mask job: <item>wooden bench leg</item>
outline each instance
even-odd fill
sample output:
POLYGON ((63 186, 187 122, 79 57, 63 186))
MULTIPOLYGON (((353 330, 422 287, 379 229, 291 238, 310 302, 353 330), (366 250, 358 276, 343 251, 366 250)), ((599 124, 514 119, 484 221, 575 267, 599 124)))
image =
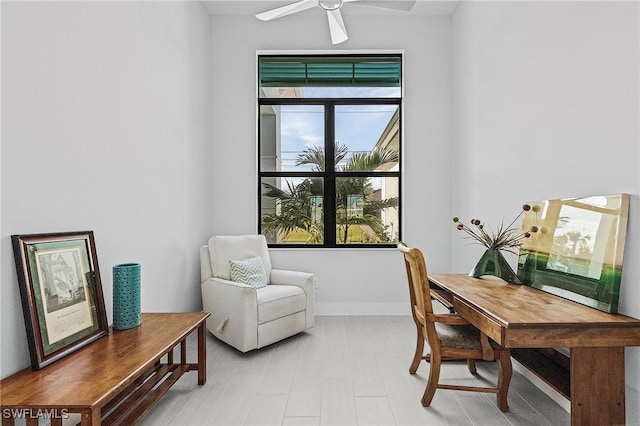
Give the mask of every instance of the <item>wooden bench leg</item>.
POLYGON ((2 426, 14 426, 15 424, 15 418, 11 416, 7 415, 6 418, 3 412, 2 419, 2 426))
POLYGON ((101 409, 90 409, 85 411, 81 412, 81 419, 80 426, 97 426, 101 424, 101 409))
POLYGON ((203 321, 198 328, 198 384, 203 386, 206 382, 206 331, 205 324, 203 321))

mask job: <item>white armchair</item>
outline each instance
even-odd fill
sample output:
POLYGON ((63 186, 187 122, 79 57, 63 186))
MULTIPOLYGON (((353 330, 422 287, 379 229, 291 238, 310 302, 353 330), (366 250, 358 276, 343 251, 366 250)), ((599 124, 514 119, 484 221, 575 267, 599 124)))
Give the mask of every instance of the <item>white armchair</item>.
POLYGON ((215 236, 210 239, 208 245, 202 246, 200 250, 203 311, 212 313, 206 322, 207 329, 216 337, 242 352, 263 347, 303 331, 314 326, 314 275, 302 272, 272 269, 266 239, 263 235, 246 235, 242 236, 215 236), (230 280, 230 261, 240 261, 260 256, 266 274, 268 285, 260 288, 230 280))

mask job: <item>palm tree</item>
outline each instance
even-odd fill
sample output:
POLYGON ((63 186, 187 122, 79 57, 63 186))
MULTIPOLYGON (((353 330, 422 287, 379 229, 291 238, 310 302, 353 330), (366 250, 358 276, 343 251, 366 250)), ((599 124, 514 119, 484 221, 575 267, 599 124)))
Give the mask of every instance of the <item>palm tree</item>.
MULTIPOLYGON (((371 200, 374 190, 369 177, 339 177, 336 182, 336 221, 341 234, 339 243, 347 243, 348 239, 349 227, 353 225, 367 225, 372 231, 372 235, 367 235, 367 239, 373 242, 387 242, 392 240, 379 216, 380 210, 388 208, 396 208, 398 204, 397 197, 381 200, 371 200), (348 205, 349 196, 359 197, 363 202, 362 216, 349 214, 348 205)), ((312 197, 323 197, 322 178, 312 177, 304 180, 297 186, 288 181, 286 191, 273 185, 264 183, 266 196, 275 198, 280 208, 278 213, 265 215, 262 220, 262 230, 273 238, 279 234, 287 235, 299 228, 309 233, 309 242, 320 242, 323 234, 322 222, 312 220, 312 197)), ((337 171, 370 171, 375 170, 386 164, 398 161, 398 152, 387 148, 374 148, 371 152, 355 152, 347 161, 341 164, 348 154, 348 147, 336 142, 335 151, 335 162, 337 171)), ((310 165, 314 171, 323 171, 325 167, 325 159, 324 150, 319 147, 312 147, 297 155, 296 166, 310 165)))
POLYGON ((589 246, 589 242, 591 239, 591 235, 584 235, 579 231, 573 231, 565 233, 571 245, 569 249, 571 255, 582 257, 588 257, 592 252, 589 246))
POLYGON ((308 242, 319 243, 322 239, 322 228, 320 224, 313 220, 312 213, 312 196, 321 196, 323 191, 321 179, 316 178, 309 178, 296 185, 286 180, 287 190, 281 189, 276 186, 267 183, 263 183, 265 190, 264 195, 275 199, 280 208, 278 213, 269 214, 262 217, 262 231, 268 236, 270 240, 274 241, 279 234, 287 235, 296 230, 301 229, 307 232, 310 236, 308 242))

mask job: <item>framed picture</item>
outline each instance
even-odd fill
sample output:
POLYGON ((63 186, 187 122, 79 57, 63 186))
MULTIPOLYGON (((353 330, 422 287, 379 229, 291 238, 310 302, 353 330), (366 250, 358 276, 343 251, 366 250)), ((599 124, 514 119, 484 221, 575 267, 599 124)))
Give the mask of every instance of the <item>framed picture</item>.
POLYGON ((92 231, 44 234, 13 235, 12 240, 32 366, 32 370, 38 370, 108 334, 109 330, 104 302, 94 238, 92 231))
POLYGON ((608 313, 617 313, 618 308, 629 207, 629 194, 620 193, 582 197, 531 201, 527 203, 533 207, 523 215, 523 231, 535 226, 541 231, 524 240, 520 248, 518 264, 518 274, 522 283, 608 313))

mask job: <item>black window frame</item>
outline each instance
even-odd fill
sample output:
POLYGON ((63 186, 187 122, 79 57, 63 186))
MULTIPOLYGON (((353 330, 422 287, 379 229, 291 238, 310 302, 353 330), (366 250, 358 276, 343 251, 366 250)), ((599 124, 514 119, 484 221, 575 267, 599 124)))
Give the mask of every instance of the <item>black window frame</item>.
MULTIPOLYGON (((257 149, 258 189, 257 193, 258 201, 258 233, 262 233, 262 178, 276 177, 281 178, 297 178, 320 177, 324 181, 323 204, 323 244, 289 243, 269 243, 268 247, 291 248, 395 248, 398 243, 380 243, 370 244, 354 243, 338 244, 336 240, 336 205, 336 180, 341 177, 392 177, 398 179, 398 225, 397 229, 398 241, 402 241, 402 144, 403 97, 365 98, 360 97, 338 98, 271 98, 257 96, 257 149), (369 171, 353 172, 337 171, 335 165, 335 111, 336 107, 345 105, 397 105, 399 121, 398 171, 369 171), (263 171, 261 165, 261 157, 262 149, 260 133, 261 124, 260 120, 261 116, 260 111, 262 106, 281 106, 284 105, 311 105, 324 107, 324 136, 325 166, 323 171, 263 171)), ((402 54, 384 55, 367 54, 362 56, 373 57, 392 56, 399 57, 402 65, 402 54)), ((322 56, 337 57, 341 56, 354 57, 359 55, 346 54, 344 55, 320 55, 322 56)), ((309 56, 311 55, 290 55, 292 57, 309 56)), ((260 76, 258 71, 258 86, 260 83, 260 76)), ((260 57, 272 55, 258 55, 258 62, 260 57)), ((274 55, 281 57, 287 55, 274 55)))

